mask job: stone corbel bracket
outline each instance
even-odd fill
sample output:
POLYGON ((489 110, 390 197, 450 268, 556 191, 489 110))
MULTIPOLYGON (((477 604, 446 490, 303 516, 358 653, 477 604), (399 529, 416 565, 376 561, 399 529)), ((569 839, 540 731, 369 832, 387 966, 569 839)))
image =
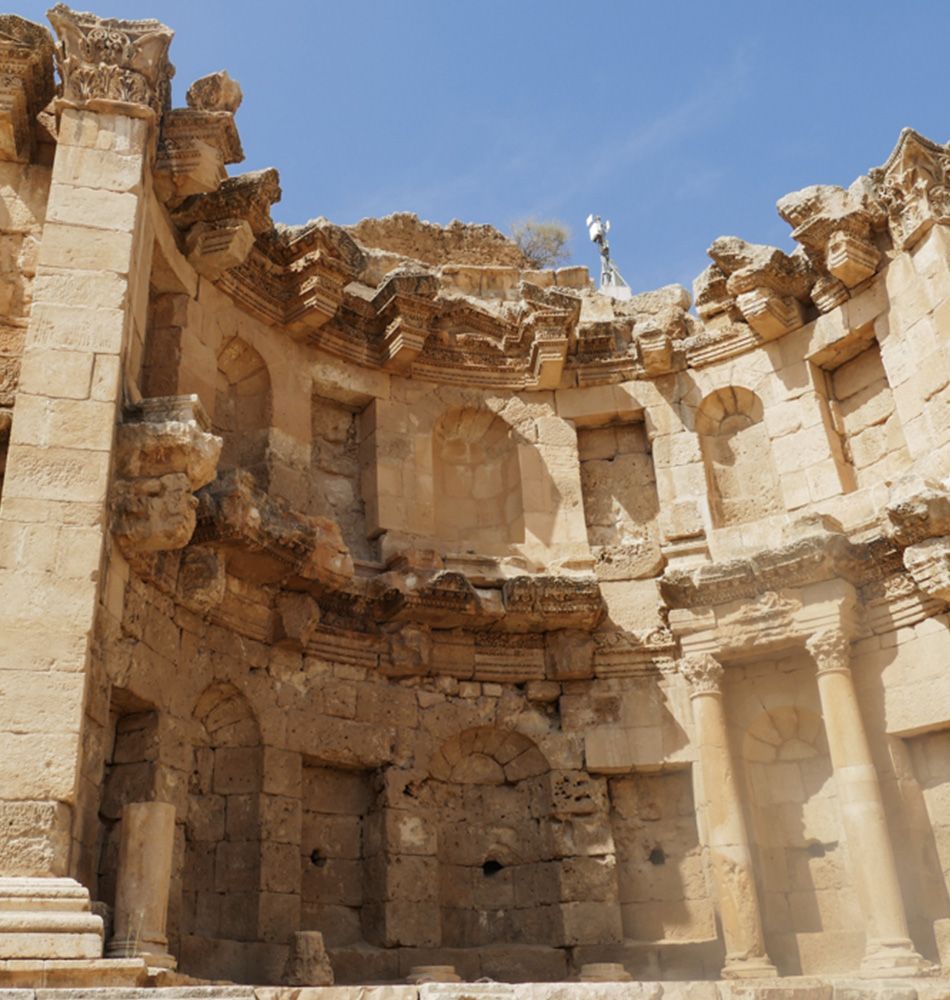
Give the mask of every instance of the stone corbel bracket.
POLYGON ((100 18, 92 14, 73 11, 63 3, 57 3, 47 15, 59 39, 55 57, 64 84, 56 105, 58 114, 65 106, 156 119, 170 108, 171 79, 175 70, 168 58, 168 51, 174 32, 157 20, 130 21, 100 18))
MULTIPOLYGON (((280 198, 279 174, 272 168, 223 180, 209 193, 190 195, 172 214, 173 222, 183 234, 184 251, 193 267, 211 280, 218 280, 229 270, 240 267, 248 259, 257 237, 273 228, 269 207, 280 198)), ((266 297, 270 286, 279 285, 279 274, 272 274, 259 281, 260 297, 266 297)), ((279 288, 275 288, 275 293, 279 298, 279 288)))
POLYGON ((675 307, 661 311, 654 315, 649 315, 638 318, 633 331, 640 360, 649 376, 656 377, 682 370, 686 367, 686 355, 682 342, 687 337, 689 332, 685 310, 675 307))
POLYGON ((185 248, 194 267, 218 283, 222 290, 251 315, 270 325, 278 326, 295 339, 314 339, 319 329, 336 315, 344 300, 344 288, 365 265, 362 251, 345 231, 320 218, 302 227, 274 226, 269 207, 280 198, 278 171, 270 169, 226 179, 215 192, 189 197, 173 213, 173 221, 184 234, 185 248))
POLYGON ((887 511, 891 526, 891 536, 896 544, 903 548, 903 562, 919 590, 931 597, 950 604, 950 493, 943 484, 934 480, 921 479, 896 483, 892 489, 887 511))
POLYGON ((26 162, 30 160, 34 147, 33 124, 37 115, 51 100, 55 91, 53 76, 54 42, 47 28, 17 16, 0 14, 0 159, 26 162))
POLYGON ((544 289, 529 282, 521 281, 518 286, 521 296, 527 307, 518 328, 518 340, 529 345, 527 364, 526 388, 553 389, 559 387, 567 356, 577 350, 577 327, 581 310, 580 298, 572 293, 557 289, 544 289))
MULTIPOLYGON (((790 257, 777 248, 749 243, 735 237, 719 237, 707 251, 726 278, 725 291, 734 301, 745 321, 765 340, 770 340, 799 328, 804 323, 803 306, 810 301, 810 292, 816 277, 806 256, 798 250, 790 257)), ((702 290, 697 289, 697 310, 702 290)), ((730 313, 730 308, 724 305, 720 311, 730 313)))
POLYGON ((950 222, 950 149, 927 139, 912 129, 903 129, 895 148, 884 165, 869 172, 870 180, 887 212, 888 225, 895 247, 900 250, 907 250, 917 243, 934 224, 950 222))
POLYGON ((170 110, 163 118, 154 176, 157 193, 168 206, 174 207, 190 195, 214 192, 227 177, 226 165, 243 162, 244 156, 234 119, 242 98, 241 87, 225 71, 208 75, 194 82, 187 92, 187 108, 170 110))
POLYGON ((821 312, 828 312, 849 297, 850 290, 874 274, 883 257, 874 243, 873 232, 886 224, 886 211, 870 190, 867 178, 861 178, 848 190, 834 186, 816 185, 791 193, 778 201, 777 208, 780 216, 793 227, 792 237, 802 245, 819 277, 810 295, 821 312))
POLYGON ((129 409, 117 431, 116 474, 111 500, 113 534, 123 554, 132 561, 163 551, 181 549, 189 543, 196 525, 196 506, 195 491, 213 479, 223 440, 210 432, 210 425, 197 396, 151 398, 129 409))
POLYGON ((373 297, 372 305, 382 325, 380 348, 383 367, 399 373, 408 372, 416 358, 421 354, 433 320, 439 311, 434 300, 439 290, 439 282, 435 275, 415 267, 402 267, 391 272, 373 297))
POLYGON ((291 577, 299 578, 301 585, 319 592, 334 591, 350 581, 354 574, 353 561, 342 539, 338 526, 328 519, 311 517, 297 512, 258 489, 252 475, 244 470, 229 470, 198 492, 197 523, 193 538, 196 544, 208 546, 224 546, 239 553, 240 559, 228 561, 248 571, 259 582, 278 582, 291 577))

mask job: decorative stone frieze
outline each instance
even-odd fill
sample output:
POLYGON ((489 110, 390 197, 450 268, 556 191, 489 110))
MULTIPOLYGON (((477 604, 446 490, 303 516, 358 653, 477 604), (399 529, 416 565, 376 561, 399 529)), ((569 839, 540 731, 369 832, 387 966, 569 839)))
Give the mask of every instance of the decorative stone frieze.
POLYGON ((390 636, 389 660, 387 664, 381 666, 382 671, 391 676, 423 676, 429 673, 432 665, 432 642, 430 628, 423 626, 405 625, 390 636))
POLYGON ((138 116, 151 115, 159 117, 170 108, 170 82, 175 70, 167 56, 174 32, 157 20, 130 21, 100 18, 92 14, 75 12, 64 4, 58 2, 47 15, 60 41, 56 49, 57 64, 63 80, 62 94, 58 99, 58 108, 71 107, 122 113, 138 116))
POLYGON ((506 617, 511 626, 543 631, 566 628, 593 629, 606 613, 599 585, 595 579, 564 577, 524 576, 506 580, 502 588, 506 617))
POLYGON ((887 213, 890 232, 895 246, 902 250, 907 250, 917 243, 933 224, 950 222, 950 188, 947 183, 950 170, 950 155, 946 147, 927 139, 912 129, 906 128, 902 132, 895 148, 884 165, 871 171, 869 176, 887 213))
POLYGON ((51 35, 46 28, 12 14, 0 15, 0 159, 25 162, 30 159, 33 143, 33 124, 38 113, 48 104, 54 93, 53 67, 54 45, 51 35))
POLYGON ((279 174, 273 167, 228 178, 212 192, 197 194, 185 200, 173 213, 173 220, 179 229, 187 230, 197 222, 215 223, 236 218, 246 219, 256 237, 274 228, 270 213, 271 205, 280 200, 279 174))

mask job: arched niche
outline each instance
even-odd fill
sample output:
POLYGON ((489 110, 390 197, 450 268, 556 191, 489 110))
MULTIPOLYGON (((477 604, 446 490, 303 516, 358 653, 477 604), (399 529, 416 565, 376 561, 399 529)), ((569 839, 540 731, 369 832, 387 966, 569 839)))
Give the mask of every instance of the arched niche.
POLYGON ((535 743, 523 734, 485 725, 467 730, 449 739, 430 761, 428 793, 438 836, 437 854, 440 889, 441 938, 443 947, 479 947, 495 943, 558 945, 562 934, 555 865, 545 863, 544 829, 549 813, 549 763, 535 743))
POLYGON ((240 467, 248 469, 266 483, 266 462, 273 407, 271 380, 265 361, 256 350, 239 337, 233 336, 225 340, 219 352, 216 379, 213 430, 224 439, 219 466, 222 470, 240 467))
MULTIPOLYGON (((767 939, 781 935, 787 940, 825 933, 841 935, 861 926, 861 913, 853 881, 847 845, 844 838, 835 781, 823 722, 815 712, 799 705, 778 705, 756 716, 742 737, 742 753, 762 895, 763 924, 767 939)), ((813 962, 809 955, 785 955, 784 974, 802 971, 794 962, 813 962)))
POLYGON ((434 427, 432 438, 433 460, 433 504, 435 536, 459 550, 490 551, 495 547, 524 542, 525 535, 525 516, 518 452, 508 424, 490 411, 473 408, 457 408, 444 413, 434 427))
POLYGON ((712 392, 703 399, 696 413, 696 429, 699 434, 707 482, 711 516, 714 527, 726 527, 750 522, 781 512, 783 508, 769 437, 763 418, 763 406, 758 396, 750 390, 740 387, 725 387, 712 392))
MULTIPOLYGON (((214 682, 199 696, 193 712, 194 752, 185 829, 182 913, 182 936, 250 941, 258 938, 258 910, 261 881, 261 843, 260 800, 263 758, 259 725, 247 698, 228 682, 214 682)), ((200 969, 185 969, 195 975, 200 969)))

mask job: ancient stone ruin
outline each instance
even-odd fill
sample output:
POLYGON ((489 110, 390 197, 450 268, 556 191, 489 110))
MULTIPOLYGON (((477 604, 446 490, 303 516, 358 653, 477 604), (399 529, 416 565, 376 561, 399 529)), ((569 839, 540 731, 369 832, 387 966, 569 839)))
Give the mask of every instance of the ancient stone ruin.
POLYGON ((48 14, 54 33, 11 14, 0 19, 0 988, 119 988, 115 994, 296 1000, 302 988, 338 984, 332 1000, 753 998, 938 1000, 950 989, 950 597, 950 149, 907 129, 886 162, 849 187, 807 187, 777 203, 800 247, 793 254, 726 236, 691 293, 674 285, 621 300, 596 292, 585 267, 531 271, 515 246, 491 227, 432 226, 406 214, 343 228, 321 218, 296 228, 272 223, 278 173, 227 174, 244 157, 234 120, 242 92, 224 72, 194 82, 184 108, 170 107, 170 30, 157 21, 105 21, 58 4, 48 14))

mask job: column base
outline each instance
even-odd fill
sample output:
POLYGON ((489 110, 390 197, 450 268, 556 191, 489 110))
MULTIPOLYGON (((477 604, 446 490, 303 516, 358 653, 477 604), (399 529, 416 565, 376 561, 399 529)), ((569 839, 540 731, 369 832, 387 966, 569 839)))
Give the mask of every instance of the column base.
POLYGON ((747 979, 774 978, 778 977, 778 971, 767 956, 732 957, 727 955, 725 965, 721 971, 721 979, 747 979))
POLYGON ((150 969, 176 970, 178 961, 161 946, 150 948, 148 941, 138 941, 122 939, 113 937, 105 949, 105 957, 120 959, 143 959, 150 969))
POLYGON ((863 978, 899 978, 927 975, 936 968, 916 952, 912 942, 908 939, 869 941, 865 956, 862 961, 859 975, 863 978))
POLYGON ((103 927, 102 919, 91 912, 88 890, 72 878, 0 877, 0 959, 46 960, 97 959, 102 957, 103 927))

